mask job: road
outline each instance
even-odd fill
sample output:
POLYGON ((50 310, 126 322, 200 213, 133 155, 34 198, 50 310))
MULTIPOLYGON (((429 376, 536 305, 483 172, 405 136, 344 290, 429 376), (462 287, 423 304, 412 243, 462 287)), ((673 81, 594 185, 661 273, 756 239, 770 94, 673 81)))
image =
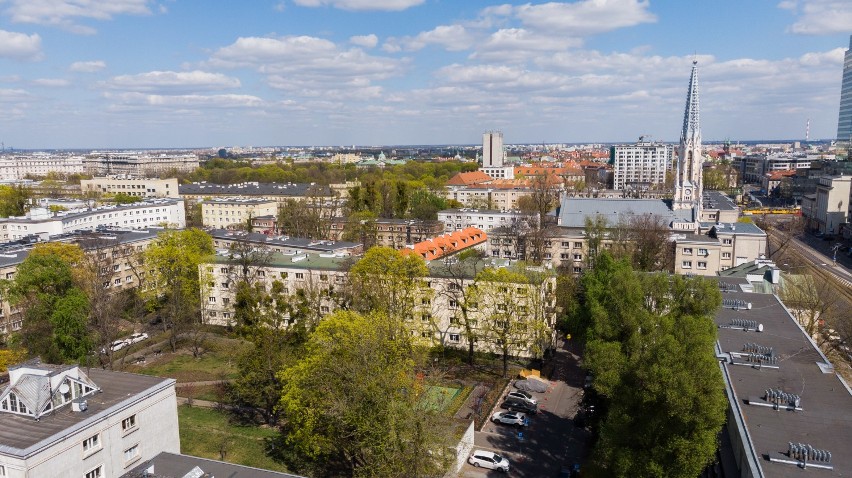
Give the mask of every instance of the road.
MULTIPOLYGON (((539 400, 540 412, 530 418, 530 426, 524 429, 487 422, 480 431, 475 432, 475 448, 494 451, 509 458, 511 467, 509 476, 526 477, 557 477, 561 466, 582 462, 586 455, 590 432, 574 426, 573 419, 582 396, 584 374, 579 365, 579 357, 571 346, 562 342, 554 357, 555 365, 549 388, 545 393, 532 393, 539 400)), ((505 476, 499 472, 474 468, 466 463, 459 476, 467 478, 505 476)), ((501 410, 497 408, 490 413, 501 410)))

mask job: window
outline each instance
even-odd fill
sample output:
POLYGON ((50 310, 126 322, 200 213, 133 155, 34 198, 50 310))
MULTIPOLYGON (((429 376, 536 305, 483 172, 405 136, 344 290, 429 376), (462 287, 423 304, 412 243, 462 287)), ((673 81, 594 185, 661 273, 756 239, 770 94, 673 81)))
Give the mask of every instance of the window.
POLYGON ((700 261, 698 262, 697 263, 697 268, 700 269, 706 269, 707 267, 707 262, 700 261))
POLYGON ((223 297, 222 302, 224 305, 228 305, 230 301, 230 299, 228 298, 224 298, 223 297))
POLYGON ((428 338, 432 335, 428 332, 424 332, 426 331, 422 332, 421 333, 421 337, 424 338, 428 338))
POLYGON ((582 268, 580 267, 574 267, 573 270, 574 273, 580 273, 582 272, 582 268))
POLYGON ((88 438, 83 441, 83 452, 89 452, 100 448, 99 433, 88 438))
POLYGON ((137 444, 124 451, 124 456, 125 462, 130 462, 140 457, 139 445, 137 444))
POLYGON ((732 239, 723 239, 722 242, 722 244, 727 245, 731 245, 732 243, 732 239))
POLYGON ((722 258, 725 259, 730 259, 731 257, 731 253, 729 252, 723 252, 722 254, 722 258))
POLYGON ((85 474, 85 478, 101 478, 104 476, 103 473, 103 465, 98 465, 97 467, 89 471, 85 474))
POLYGON ((123 420, 122 421, 122 430, 125 431, 125 432, 136 428, 136 422, 135 415, 132 415, 127 418, 123 420))
POLYGON ((458 306, 458 304, 456 300, 449 300, 449 308, 457 308, 458 306))
POLYGON ((0 466, 0 477, 5 477, 6 475, 5 466, 1 465, 0 466))
POLYGON ((691 268, 692 266, 692 262, 690 261, 682 261, 682 268, 687 269, 691 268))
POLYGON ((216 303, 216 298, 215 296, 211 296, 208 298, 208 302, 211 303, 216 303))
POLYGON ((693 253, 693 249, 691 248, 684 248, 683 250, 683 254, 686 255, 692 255, 693 253))
POLYGON ((117 285, 121 285, 121 278, 118 278, 114 279, 114 284, 117 285))
POLYGON ((698 254, 702 256, 706 256, 709 255, 708 250, 706 249, 700 249, 702 248, 698 249, 698 254))
POLYGON ((304 277, 304 273, 296 273, 296 279, 303 279, 304 277))
POLYGON ((583 244, 582 242, 574 242, 573 248, 576 249, 581 249, 583 244))
POLYGON ((449 338, 450 342, 456 343, 460 342, 460 334, 450 334, 449 338))
POLYGON ((431 314, 425 313, 423 315, 422 313, 421 320, 423 322, 429 322, 431 319, 431 314))

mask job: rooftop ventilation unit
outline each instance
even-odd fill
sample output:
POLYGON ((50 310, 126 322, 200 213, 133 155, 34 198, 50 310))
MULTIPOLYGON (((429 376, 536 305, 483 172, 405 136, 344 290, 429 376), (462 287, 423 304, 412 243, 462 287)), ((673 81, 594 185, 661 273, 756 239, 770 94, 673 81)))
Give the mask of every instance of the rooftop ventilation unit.
POLYGON ((723 307, 732 309, 737 310, 751 310, 752 304, 741 299, 723 299, 722 303, 723 307))
POLYGON ((733 318, 729 325, 718 325, 719 328, 737 329, 741 329, 744 331, 752 331, 763 332, 763 325, 754 320, 752 320, 733 318))

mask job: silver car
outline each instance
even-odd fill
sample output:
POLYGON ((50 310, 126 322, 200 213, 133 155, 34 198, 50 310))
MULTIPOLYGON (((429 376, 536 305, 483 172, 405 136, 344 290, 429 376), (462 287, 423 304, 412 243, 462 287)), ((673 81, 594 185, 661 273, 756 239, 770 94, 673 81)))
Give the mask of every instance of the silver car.
POLYGON ((480 467, 507 472, 509 471, 509 463, 508 459, 490 451, 479 450, 475 450, 467 461, 475 467, 480 467))
POLYGON ((495 412, 491 418, 492 422, 511 425, 524 426, 528 424, 526 413, 511 411, 506 411, 504 412, 495 412))

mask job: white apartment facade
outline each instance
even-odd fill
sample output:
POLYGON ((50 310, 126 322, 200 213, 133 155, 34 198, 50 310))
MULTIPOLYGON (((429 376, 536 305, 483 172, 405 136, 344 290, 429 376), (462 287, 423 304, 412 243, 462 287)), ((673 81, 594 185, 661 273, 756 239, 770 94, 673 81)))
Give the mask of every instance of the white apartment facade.
POLYGON ((848 224, 852 208, 849 203, 852 199, 852 175, 839 175, 820 178, 817 186, 813 208, 810 211, 809 221, 812 229, 817 229, 821 232, 829 235, 839 233, 842 224, 848 224))
POLYGON ((8 242, 35 235, 41 240, 47 240, 52 236, 85 230, 93 231, 102 228, 143 229, 155 227, 186 228, 186 222, 183 201, 179 199, 155 199, 122 206, 103 206, 92 209, 64 211, 54 213, 42 208, 33 208, 26 216, 4 218, 0 219, 0 242, 8 242))
POLYGON ((67 477, 94 478, 117 477, 163 452, 180 453, 180 445, 174 380, 108 371, 93 368, 84 373, 78 366, 62 366, 28 363, 9 368, 10 382, 0 394, 0 476, 7 478, 38 478, 67 477))
POLYGON ((525 225, 527 221, 532 219, 537 221, 537 216, 530 217, 516 210, 479 209, 469 208, 443 210, 438 212, 438 220, 444 224, 444 232, 451 232, 465 229, 471 227, 487 232, 496 227, 511 227, 517 225, 525 225))
POLYGON ((277 216, 278 210, 278 205, 276 201, 270 200, 236 198, 230 199, 218 198, 208 201, 201 202, 202 212, 202 225, 208 227, 225 229, 241 225, 247 225, 251 218, 266 216, 277 216))
POLYGON ((0 154, 0 180, 17 180, 24 179, 28 176, 44 177, 51 173, 55 173, 64 176, 84 173, 83 157, 79 155, 41 152, 22 154, 0 154))
POLYGON ((162 179, 126 176, 108 176, 81 180, 80 184, 82 193, 113 194, 121 193, 136 197, 155 198, 179 198, 178 180, 174 178, 162 179))
POLYGON ((156 176, 173 171, 184 172, 191 172, 200 166, 198 157, 195 153, 126 151, 116 152, 101 152, 95 151, 83 157, 83 168, 86 173, 99 176, 114 175, 149 176, 156 176))
POLYGON ((637 143, 629 145, 619 145, 611 147, 611 160, 613 164, 613 189, 617 190, 636 189, 644 190, 656 185, 665 185, 666 173, 672 169, 673 153, 674 149, 672 145, 650 142, 641 138, 637 143))
MULTIPOLYGON (((528 357, 536 355, 555 343, 555 276, 549 274, 540 284, 500 284, 507 292, 496 292, 476 305, 468 304, 476 332, 475 349, 479 351, 499 352, 498 339, 486 324, 503 307, 504 312, 512 311, 512 320, 523 322, 530 327, 512 328, 525 331, 534 330, 541 334, 536 340, 535 346, 513 351, 513 355, 528 357), (498 304, 501 298, 513 297, 513 303, 498 304)), ((311 309, 321 317, 338 309, 340 293, 347 285, 348 274, 343 266, 348 259, 327 254, 307 254, 287 255, 275 253, 264 267, 251 269, 251 278, 266 285, 266 290, 271 290, 274 282, 280 282, 285 295, 299 294, 312 300, 311 309)), ((429 346, 439 345, 464 349, 469 345, 460 309, 465 289, 474 282, 473 278, 449 274, 439 266, 430 268, 430 276, 423 279, 423 294, 405 322, 412 334, 421 344, 429 346)), ((224 255, 219 255, 213 263, 200 265, 201 271, 213 286, 201 291, 204 309, 202 320, 207 324, 225 326, 234 324, 234 281, 236 272, 224 255)), ((489 285, 478 283, 479 290, 486 289, 489 285)))

